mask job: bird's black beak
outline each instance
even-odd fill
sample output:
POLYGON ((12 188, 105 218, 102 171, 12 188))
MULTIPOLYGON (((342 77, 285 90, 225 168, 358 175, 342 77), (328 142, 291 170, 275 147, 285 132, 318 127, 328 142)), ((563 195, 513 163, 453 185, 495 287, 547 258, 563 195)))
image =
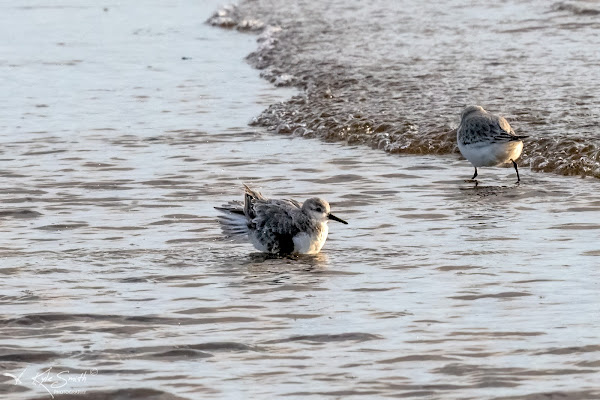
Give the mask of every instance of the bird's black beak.
POLYGON ((330 214, 327 215, 328 219, 343 223, 343 224, 347 224, 349 223, 341 219, 330 213, 330 214))

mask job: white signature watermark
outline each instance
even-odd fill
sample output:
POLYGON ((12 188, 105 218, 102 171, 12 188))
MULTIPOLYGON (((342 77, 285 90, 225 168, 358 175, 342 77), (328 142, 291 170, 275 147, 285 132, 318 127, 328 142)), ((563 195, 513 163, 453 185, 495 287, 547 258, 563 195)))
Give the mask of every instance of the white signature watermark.
POLYGON ((29 383, 36 387, 42 388, 54 399, 55 395, 66 395, 85 394, 84 384, 86 383, 89 377, 98 375, 98 370, 94 368, 80 372, 72 372, 66 369, 61 370, 50 367, 37 373, 31 373, 30 382, 25 374, 28 368, 26 368, 18 374, 5 372, 2 375, 12 378, 14 385, 25 385, 29 383))

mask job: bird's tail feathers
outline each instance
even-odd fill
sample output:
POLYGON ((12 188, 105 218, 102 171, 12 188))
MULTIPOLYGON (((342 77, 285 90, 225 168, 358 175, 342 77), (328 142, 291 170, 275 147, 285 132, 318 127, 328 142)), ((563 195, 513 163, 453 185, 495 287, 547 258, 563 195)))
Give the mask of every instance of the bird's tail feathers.
POLYGON ((513 135, 513 139, 511 140, 520 140, 530 137, 527 135, 513 135))
POLYGON ((265 200, 267 199, 259 192, 251 189, 250 188, 250 187, 245 184, 243 184, 245 190, 245 194, 248 195, 254 199, 265 200))
POLYGON ((244 212, 250 221, 255 218, 256 214, 254 210, 254 203, 258 200, 268 200, 259 192, 255 191, 251 189, 245 184, 243 184, 245 189, 244 206, 244 212))
POLYGON ((247 240, 247 236, 250 231, 248 224, 248 219, 244 213, 244 211, 241 207, 241 203, 237 202, 232 202, 219 207, 214 208, 222 213, 218 218, 222 230, 225 235, 230 238, 243 241, 247 240))

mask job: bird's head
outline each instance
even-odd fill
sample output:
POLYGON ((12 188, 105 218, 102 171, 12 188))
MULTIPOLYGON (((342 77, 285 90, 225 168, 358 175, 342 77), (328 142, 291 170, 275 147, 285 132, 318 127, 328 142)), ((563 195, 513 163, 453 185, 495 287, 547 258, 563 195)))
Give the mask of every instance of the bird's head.
POLYGON ((467 107, 462 111, 461 116, 461 120, 462 120, 468 115, 474 112, 478 112, 485 113, 487 112, 480 106, 474 105, 472 105, 467 107))
POLYGON ((310 217, 319 221, 325 222, 328 220, 334 220, 342 223, 347 224, 347 222, 337 217, 330 213, 330 207, 327 201, 319 198, 310 198, 303 203, 302 208, 305 213, 310 217))

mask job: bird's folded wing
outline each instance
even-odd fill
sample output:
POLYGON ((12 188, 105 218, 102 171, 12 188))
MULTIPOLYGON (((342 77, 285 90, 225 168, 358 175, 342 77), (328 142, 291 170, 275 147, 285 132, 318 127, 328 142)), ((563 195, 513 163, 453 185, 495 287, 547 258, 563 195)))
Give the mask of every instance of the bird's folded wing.
POLYGON ((299 230, 297 224, 300 211, 299 203, 295 201, 283 200, 269 200, 267 201, 256 201, 254 204, 254 210, 255 216, 252 221, 255 225, 257 229, 266 230, 279 235, 296 234, 299 230))
POLYGON ((493 118, 486 115, 475 116, 469 119, 465 127, 466 129, 466 138, 469 143, 485 142, 496 143, 503 143, 518 140, 522 137, 516 136, 509 124, 503 117, 493 118))

